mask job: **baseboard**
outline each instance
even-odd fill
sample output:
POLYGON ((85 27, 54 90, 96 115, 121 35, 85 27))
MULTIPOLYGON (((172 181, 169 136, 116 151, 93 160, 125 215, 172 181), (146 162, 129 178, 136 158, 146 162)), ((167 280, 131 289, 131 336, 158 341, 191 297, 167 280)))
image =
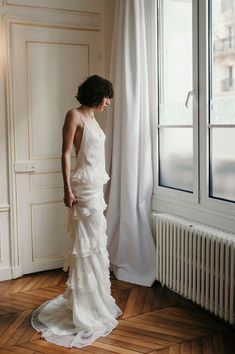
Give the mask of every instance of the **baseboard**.
POLYGON ((22 276, 23 275, 22 268, 19 266, 15 267, 13 267, 12 270, 12 278, 14 279, 22 276))
POLYGON ((0 267, 0 281, 8 280, 12 279, 12 272, 11 267, 6 267, 8 268, 3 268, 1 269, 0 267))

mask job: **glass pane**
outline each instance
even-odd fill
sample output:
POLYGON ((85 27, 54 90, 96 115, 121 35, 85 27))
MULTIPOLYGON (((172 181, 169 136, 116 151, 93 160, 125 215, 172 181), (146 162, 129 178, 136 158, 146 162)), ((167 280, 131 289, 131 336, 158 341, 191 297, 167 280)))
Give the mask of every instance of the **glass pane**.
POLYGON ((159 124, 175 124, 192 125, 192 97, 189 98, 188 108, 184 107, 188 92, 193 88, 192 81, 192 0, 160 0, 160 23, 159 34, 160 38, 159 42, 160 50, 160 107, 159 124))
POLYGON ((235 124, 235 0, 211 0, 212 16, 212 26, 211 30, 212 38, 212 46, 211 50, 212 54, 211 63, 211 106, 210 123, 215 124, 235 124))
POLYGON ((224 199, 232 201, 235 201, 235 127, 233 128, 211 128, 211 144, 210 151, 211 155, 210 174, 210 196, 224 199))
POLYGON ((159 152, 160 156, 159 169, 160 185, 190 192, 194 191, 193 190, 193 147, 192 149, 193 133, 192 128, 160 128, 159 131, 159 152))

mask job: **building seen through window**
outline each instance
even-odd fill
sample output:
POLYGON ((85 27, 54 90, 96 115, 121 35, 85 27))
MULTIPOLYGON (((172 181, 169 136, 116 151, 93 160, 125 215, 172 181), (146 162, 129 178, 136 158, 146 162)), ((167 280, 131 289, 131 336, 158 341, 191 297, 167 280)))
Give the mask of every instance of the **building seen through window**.
POLYGON ((210 106, 210 123, 209 127, 210 145, 210 196, 231 201, 235 201, 235 153, 235 80, 234 76, 235 72, 235 0, 211 0, 211 40, 212 38, 211 51, 210 80, 211 85, 210 90, 211 105, 210 106))

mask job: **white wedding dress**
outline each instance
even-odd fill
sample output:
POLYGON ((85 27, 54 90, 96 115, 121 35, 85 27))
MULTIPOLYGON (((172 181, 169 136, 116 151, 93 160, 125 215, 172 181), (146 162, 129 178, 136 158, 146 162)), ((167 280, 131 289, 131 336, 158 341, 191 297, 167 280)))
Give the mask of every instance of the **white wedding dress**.
POLYGON ((76 347, 80 348, 90 344, 99 337, 108 335, 118 324, 117 317, 123 314, 111 294, 111 287, 109 269, 109 256, 107 250, 106 220, 103 212, 107 206, 103 197, 103 186, 109 179, 105 169, 105 156, 104 149, 105 135, 97 123, 97 129, 89 125, 82 118, 84 125, 83 133, 75 170, 71 178, 71 184, 72 190, 78 201, 69 212, 68 232, 70 235, 71 243, 66 256, 64 270, 70 269, 67 284, 67 288, 64 294, 44 303, 34 311, 31 322, 33 327, 38 331, 42 332, 42 337, 50 342, 67 347, 76 347))

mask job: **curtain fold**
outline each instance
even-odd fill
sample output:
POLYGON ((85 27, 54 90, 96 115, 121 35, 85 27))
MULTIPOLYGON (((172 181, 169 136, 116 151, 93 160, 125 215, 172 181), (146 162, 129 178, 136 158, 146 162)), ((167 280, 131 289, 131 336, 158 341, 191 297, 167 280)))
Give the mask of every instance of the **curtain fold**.
POLYGON ((152 149, 151 144, 150 99, 149 77, 151 77, 151 67, 149 57, 149 17, 154 0, 118 0, 117 3, 114 29, 110 79, 113 83, 115 96, 111 110, 107 113, 106 134, 106 167, 111 178, 105 192, 106 200, 108 204, 106 215, 107 220, 108 248, 110 257, 111 269, 118 279, 146 286, 151 286, 155 280, 156 265, 155 254, 155 246, 150 227, 151 201, 153 185, 152 149))

